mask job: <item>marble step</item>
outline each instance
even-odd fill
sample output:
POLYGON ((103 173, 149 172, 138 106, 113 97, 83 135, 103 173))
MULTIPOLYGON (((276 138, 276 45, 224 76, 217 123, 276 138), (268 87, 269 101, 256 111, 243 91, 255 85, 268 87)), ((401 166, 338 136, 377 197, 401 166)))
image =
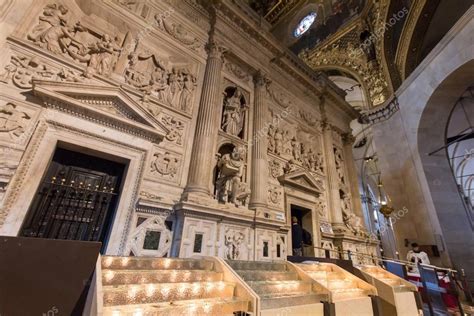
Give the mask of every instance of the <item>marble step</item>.
POLYGON ((249 311, 249 303, 247 300, 243 300, 232 298, 214 298, 210 299, 188 300, 158 303, 109 306, 103 308, 102 316, 135 316, 139 315, 144 316, 158 316, 181 315, 233 315, 234 312, 241 311, 249 311))
POLYGON ((284 262, 276 262, 242 261, 232 261, 230 260, 226 262, 235 270, 248 270, 271 271, 287 271, 286 263, 284 262))
POLYGON ((351 289, 358 288, 357 285, 357 281, 350 279, 349 280, 345 279, 329 279, 328 281, 327 279, 327 283, 326 287, 331 290, 336 289, 351 289))
POLYGON ((102 271, 102 281, 103 285, 139 284, 152 283, 164 283, 187 282, 199 282, 206 281, 204 282, 222 281, 222 273, 215 272, 207 270, 112 270, 106 269, 102 271))
POLYGON ((345 277, 344 273, 338 272, 318 271, 304 271, 313 278, 316 279, 329 279, 327 280, 336 279, 344 279, 345 277))
POLYGON ((175 301, 195 299, 224 298, 233 298, 235 285, 234 283, 220 281, 218 282, 204 282, 182 283, 157 283, 151 284, 103 286, 103 300, 104 306, 109 306, 135 304, 143 304, 161 302, 175 301))
POLYGON ((311 271, 324 273, 325 272, 331 272, 333 271, 331 266, 327 265, 315 264, 298 264, 299 267, 305 271, 311 271))
POLYGON ((263 271, 241 270, 235 270, 244 280, 249 281, 279 281, 298 280, 298 276, 297 273, 288 271, 263 271))
POLYGON ((351 299, 369 296, 370 293, 366 290, 359 288, 350 288, 348 289, 334 289, 331 291, 332 295, 332 300, 335 301, 351 299))
POLYGON ((312 289, 312 282, 296 281, 248 281, 247 283, 257 294, 268 295, 266 296, 273 295, 279 296, 281 293, 296 294, 303 294, 311 293, 312 289))
POLYGON ((291 312, 291 306, 306 305, 310 304, 319 303, 322 299, 320 295, 313 293, 306 293, 294 295, 295 294, 283 294, 279 293, 281 294, 277 296, 264 296, 266 295, 261 296, 261 310, 288 307, 291 312))
POLYGON ((103 269, 128 270, 145 270, 149 269, 162 270, 212 270, 214 267, 213 262, 204 260, 173 258, 164 258, 142 257, 125 257, 107 256, 103 256, 101 264, 103 269))

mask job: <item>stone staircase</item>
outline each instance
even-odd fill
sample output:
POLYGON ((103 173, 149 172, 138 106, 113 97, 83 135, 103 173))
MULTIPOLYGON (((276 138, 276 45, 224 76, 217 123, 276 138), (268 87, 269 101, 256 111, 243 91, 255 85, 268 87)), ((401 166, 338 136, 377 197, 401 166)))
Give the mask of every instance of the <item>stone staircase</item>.
POLYGON ((350 277, 339 268, 333 265, 323 264, 298 264, 299 267, 309 275, 312 279, 316 281, 331 292, 331 301, 336 301, 366 297, 373 294, 372 288, 362 287, 359 285, 364 281, 359 280, 355 277, 350 277))
POLYGON ((285 262, 268 262, 246 261, 226 261, 232 268, 253 290, 261 298, 260 308, 262 312, 265 310, 287 308, 290 313, 295 311, 295 307, 320 303, 326 297, 315 291, 312 280, 302 280, 295 269, 285 262))
POLYGON ((217 272, 213 262, 209 260, 166 258, 124 257, 103 256, 101 263, 101 278, 102 283, 101 290, 98 295, 102 294, 102 315, 111 315, 115 316, 132 315, 231 315, 238 311, 248 311, 249 305, 248 300, 238 298, 234 295, 235 283, 223 281, 223 273, 217 272))

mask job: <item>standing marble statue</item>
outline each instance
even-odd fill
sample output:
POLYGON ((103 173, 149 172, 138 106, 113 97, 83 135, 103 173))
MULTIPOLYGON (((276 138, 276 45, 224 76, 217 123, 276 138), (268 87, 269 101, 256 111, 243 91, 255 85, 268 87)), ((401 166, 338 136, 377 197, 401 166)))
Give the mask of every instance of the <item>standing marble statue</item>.
POLYGON ((246 104, 241 91, 237 88, 231 97, 224 100, 224 111, 223 118, 222 129, 229 134, 234 136, 238 136, 241 132, 243 130, 244 124, 245 113, 248 108, 246 104), (244 102, 242 105, 242 100, 244 102))

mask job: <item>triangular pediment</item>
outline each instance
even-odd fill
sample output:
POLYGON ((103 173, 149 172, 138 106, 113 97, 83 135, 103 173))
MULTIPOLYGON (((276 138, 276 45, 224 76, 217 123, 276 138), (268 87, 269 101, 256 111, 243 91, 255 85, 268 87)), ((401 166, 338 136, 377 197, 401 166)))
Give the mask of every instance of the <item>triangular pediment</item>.
POLYGON ((316 179, 308 172, 304 170, 299 170, 277 177, 280 183, 285 186, 291 187, 295 189, 304 191, 312 193, 318 196, 324 191, 321 182, 316 179))
POLYGON ((158 142, 162 140, 169 131, 162 123, 157 120, 146 110, 119 87, 109 87, 77 83, 45 81, 33 81, 33 93, 43 99, 44 103, 43 106, 65 111, 73 115, 78 115, 83 118, 90 118, 99 123, 103 123, 109 126, 116 127, 122 130, 129 130, 154 142, 158 142), (116 123, 111 125, 112 122, 116 123))

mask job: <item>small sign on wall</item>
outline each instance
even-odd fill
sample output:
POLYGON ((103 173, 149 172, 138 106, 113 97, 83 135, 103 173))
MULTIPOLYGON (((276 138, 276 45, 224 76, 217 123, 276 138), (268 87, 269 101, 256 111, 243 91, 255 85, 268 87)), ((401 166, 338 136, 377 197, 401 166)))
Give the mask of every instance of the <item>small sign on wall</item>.
POLYGON ((324 233, 333 234, 333 230, 331 224, 327 222, 321 222, 320 227, 321 232, 324 233))

